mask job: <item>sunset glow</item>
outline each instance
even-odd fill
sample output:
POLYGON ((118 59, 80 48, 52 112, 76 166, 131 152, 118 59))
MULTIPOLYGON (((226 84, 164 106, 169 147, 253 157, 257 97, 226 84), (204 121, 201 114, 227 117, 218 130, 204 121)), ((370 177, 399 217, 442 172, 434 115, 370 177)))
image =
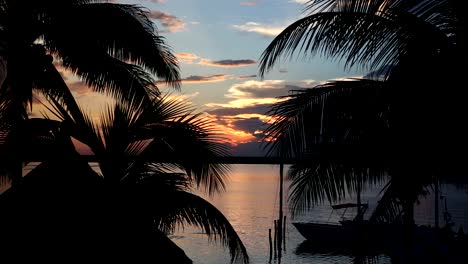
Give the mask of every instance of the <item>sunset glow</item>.
MULTIPOLYGON (((273 37, 277 35, 290 23, 302 15, 303 1, 284 0, 280 5, 272 5, 264 1, 220 1, 216 2, 171 0, 161 1, 122 0, 117 2, 142 5, 149 10, 151 20, 155 23, 160 34, 164 36, 179 62, 182 88, 180 92, 174 90, 162 82, 156 81, 156 86, 171 99, 184 102, 198 112, 205 111, 216 128, 223 134, 225 142, 235 148, 244 144, 259 145, 262 140, 271 140, 263 134, 266 124, 273 122, 266 114, 272 104, 285 100, 290 90, 297 90, 312 87, 328 79, 336 79, 360 75, 353 72, 344 72, 334 63, 330 63, 320 59, 309 61, 300 60, 280 63, 277 69, 268 72, 264 79, 260 79, 257 64, 261 54, 273 37), (245 14, 239 18, 231 14, 245 14), (271 14, 279 14, 273 20, 271 14)), ((68 70, 63 67, 60 60, 53 63, 66 81, 81 107, 95 119, 99 119, 99 115, 114 101, 107 96, 96 93, 68 70)), ((43 112, 47 112, 41 104, 35 102, 31 116, 41 117, 43 112)), ((260 148, 251 148, 255 155, 261 155, 260 148)))

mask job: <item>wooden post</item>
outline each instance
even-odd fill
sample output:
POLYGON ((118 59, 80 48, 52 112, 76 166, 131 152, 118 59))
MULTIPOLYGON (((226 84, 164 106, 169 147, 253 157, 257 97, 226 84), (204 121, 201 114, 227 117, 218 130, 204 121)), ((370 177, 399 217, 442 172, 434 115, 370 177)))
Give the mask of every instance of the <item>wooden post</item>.
POLYGON ((280 258, 281 256, 282 246, 283 234, 282 230, 283 224, 282 226, 283 218, 283 178, 284 164, 280 162, 280 177, 279 204, 279 210, 278 229, 278 245, 277 243, 278 249, 278 254, 280 258))
POLYGON ((271 262, 272 258, 273 251, 272 246, 272 240, 271 229, 269 229, 269 262, 271 262))
POLYGON ((285 252, 286 248, 286 233, 285 235, 286 231, 286 216, 283 216, 283 249, 285 252))
POLYGON ((273 242, 274 246, 274 255, 276 259, 277 253, 277 229, 278 231, 277 224, 277 220, 274 220, 274 244, 273 242))

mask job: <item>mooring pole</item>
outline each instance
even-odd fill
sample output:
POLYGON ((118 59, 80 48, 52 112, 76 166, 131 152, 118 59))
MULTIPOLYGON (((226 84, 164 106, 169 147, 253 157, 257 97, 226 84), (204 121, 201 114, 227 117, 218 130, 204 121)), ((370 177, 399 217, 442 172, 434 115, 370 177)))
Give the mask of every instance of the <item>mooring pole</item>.
POLYGON ((283 178, 284 164, 280 162, 280 177, 279 204, 279 210, 278 229, 278 242, 277 246, 278 248, 278 256, 281 257, 282 248, 283 234, 283 223, 282 225, 283 219, 283 178))
POLYGON ((273 242, 274 246, 274 255, 276 259, 277 253, 277 233, 278 229, 277 220, 274 220, 274 244, 273 242))
POLYGON ((272 258, 273 251, 272 246, 272 240, 271 229, 269 229, 269 263, 271 262, 272 258))

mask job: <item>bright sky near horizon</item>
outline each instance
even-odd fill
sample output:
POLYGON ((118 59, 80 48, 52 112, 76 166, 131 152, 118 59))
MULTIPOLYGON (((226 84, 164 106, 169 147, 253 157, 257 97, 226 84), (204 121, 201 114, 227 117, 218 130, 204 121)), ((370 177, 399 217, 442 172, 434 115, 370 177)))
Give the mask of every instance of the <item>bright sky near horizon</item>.
MULTIPOLYGON (((163 91, 169 91, 172 95, 181 96, 198 110, 204 111, 213 119, 228 141, 234 148, 233 154, 246 156, 260 155, 259 142, 263 136, 263 122, 267 120, 265 113, 273 102, 277 101, 276 97, 289 94, 287 90, 311 87, 326 80, 363 75, 355 71, 344 71, 343 65, 319 57, 284 60, 266 75, 263 80, 258 75, 258 61, 262 52, 281 30, 305 14, 303 12, 305 0, 259 0, 255 1, 241 0, 137 0, 129 1, 119 0, 120 3, 138 4, 147 8, 151 17, 179 60, 182 79, 182 88, 180 93, 163 86, 157 86, 163 91)), ((102 96, 91 93, 74 79, 69 77, 68 83, 85 109, 89 108, 93 111, 104 109, 102 96)))

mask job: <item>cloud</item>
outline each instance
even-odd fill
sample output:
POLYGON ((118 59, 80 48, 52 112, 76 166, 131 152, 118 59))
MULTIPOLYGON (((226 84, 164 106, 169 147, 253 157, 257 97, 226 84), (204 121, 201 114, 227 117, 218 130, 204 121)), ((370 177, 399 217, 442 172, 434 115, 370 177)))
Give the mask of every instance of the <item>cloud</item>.
MULTIPOLYGON (((261 141, 265 136, 264 132, 265 126, 273 121, 266 113, 270 110, 272 104, 285 100, 284 98, 277 98, 277 96, 284 96, 288 94, 289 90, 297 90, 315 86, 317 82, 309 80, 290 82, 283 80, 269 80, 261 81, 249 80, 244 82, 232 85, 224 97, 234 99, 226 103, 209 103, 205 105, 212 108, 206 112, 216 121, 222 131, 235 131, 244 136, 242 140, 229 136, 231 141, 227 142, 234 147, 261 141)), ((228 132, 224 133, 228 136, 228 132)))
POLYGON ((151 0, 151 2, 156 3, 163 3, 161 4, 166 3, 166 0, 151 0))
POLYGON ((210 103, 205 105, 212 108, 206 112, 216 124, 217 128, 228 138, 225 142, 233 147, 235 155, 245 155, 248 151, 252 151, 256 148, 255 155, 259 155, 258 146, 265 136, 264 131, 267 125, 274 121, 266 114, 270 109, 273 104, 285 99, 276 97, 280 96, 284 96, 288 94, 289 90, 296 90, 314 86, 317 82, 308 80, 291 82, 283 80, 266 80, 262 81, 248 80, 243 82, 235 84, 230 87, 225 95, 226 98, 232 99, 226 103, 210 103))
POLYGON ((193 64, 197 62, 194 62, 200 60, 200 58, 198 55, 190 53, 185 53, 181 52, 183 53, 175 53, 176 56, 179 61, 179 62, 189 64, 193 64))
POLYGON ((242 83, 232 85, 229 89, 225 97, 238 99, 257 98, 275 98, 275 97, 288 95, 290 90, 298 90, 314 86, 319 83, 312 80, 300 81, 294 82, 290 82, 283 80, 265 80, 263 81, 249 80, 242 83))
POLYGON ((254 65, 257 64, 255 60, 248 59, 234 60, 230 59, 215 61, 207 60, 203 59, 197 64, 201 65, 219 67, 224 67, 228 68, 239 67, 254 65))
POLYGON ((288 73, 288 70, 282 69, 281 70, 280 68, 279 73, 288 73))
POLYGON ((252 75, 246 75, 238 76, 238 79, 246 79, 255 78, 258 76, 254 74, 252 75))
MULTIPOLYGON (((233 78, 233 76, 229 74, 214 74, 212 75, 201 76, 199 75, 191 75, 185 78, 179 80, 181 83, 186 84, 190 84, 209 83, 222 82, 228 79, 233 78)), ((154 84, 161 86, 165 86, 166 82, 162 81, 158 81, 154 84)))
POLYGON ((258 104, 256 105, 247 107, 239 108, 219 108, 213 109, 208 111, 209 114, 220 116, 230 116, 251 117, 256 117, 265 116, 265 115, 270 108, 271 104, 258 104))
POLYGON ((217 82, 222 82, 224 81, 232 75, 224 74, 216 74, 214 75, 200 76, 196 75, 192 75, 183 79, 181 79, 182 83, 198 83, 217 82))
POLYGON ((242 108, 254 106, 264 104, 272 104, 281 101, 280 99, 274 98, 248 98, 244 99, 239 99, 230 101, 227 103, 210 103, 204 104, 208 107, 217 107, 236 108, 242 108))
POLYGON ((305 4, 311 0, 292 0, 289 2, 293 2, 301 4, 305 4))
POLYGON ((247 32, 259 34, 266 37, 274 37, 281 33, 286 27, 287 26, 276 26, 264 25, 260 23, 254 22, 248 22, 242 25, 233 25, 234 28, 239 31, 243 32, 247 32))
POLYGON ((173 94, 170 92, 169 92, 164 95, 164 97, 165 99, 171 101, 175 101, 181 104, 188 105, 193 105, 193 103, 191 100, 196 97, 199 96, 200 93, 199 92, 195 92, 187 94, 183 93, 185 94, 176 93, 178 94, 173 94))
POLYGON ((258 128, 262 128, 265 124, 261 119, 257 117, 252 117, 254 118, 249 118, 245 119, 241 118, 238 119, 233 121, 232 124, 235 129, 245 131, 250 133, 254 135, 258 135, 262 134, 263 131, 258 128))
POLYGON ((294 82, 290 82, 283 80, 267 80, 263 81, 249 80, 242 83, 235 84, 230 87, 225 97, 235 99, 225 103, 209 103, 205 106, 212 107, 241 108, 264 104, 273 104, 281 101, 285 99, 277 98, 278 96, 287 96, 290 90, 298 90, 317 85, 318 82, 311 80, 298 81, 294 82))
POLYGON ((240 5, 249 6, 253 6, 257 5, 257 1, 243 1, 245 2, 240 2, 240 5))
POLYGON ((167 29, 162 32, 179 32, 184 30, 186 26, 186 24, 181 20, 175 16, 171 14, 167 13, 157 10, 152 10, 149 15, 150 20, 151 19, 158 20, 161 24, 161 25, 167 29))
POLYGON ((251 59, 241 59, 237 60, 229 59, 219 60, 215 61, 210 59, 204 58, 192 53, 177 53, 175 54, 180 62, 187 64, 195 64, 205 66, 228 68, 240 67, 254 65, 256 64, 256 61, 251 59))

